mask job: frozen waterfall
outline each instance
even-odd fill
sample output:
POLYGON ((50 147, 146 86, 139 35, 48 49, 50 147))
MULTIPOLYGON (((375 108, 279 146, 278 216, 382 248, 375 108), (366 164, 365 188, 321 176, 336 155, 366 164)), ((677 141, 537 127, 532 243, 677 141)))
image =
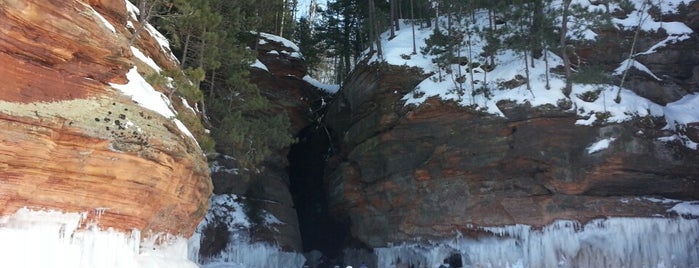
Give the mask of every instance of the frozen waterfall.
POLYGON ((445 259, 455 254, 460 255, 463 267, 646 267, 699 267, 699 220, 679 218, 674 219, 660 218, 615 218, 595 220, 583 225, 570 221, 558 221, 540 230, 536 230, 526 225, 486 228, 480 228, 493 236, 479 239, 466 238, 458 234, 451 240, 438 242, 395 245, 374 250, 378 256, 378 267, 395 267, 400 263, 412 265, 416 267, 435 267, 445 259))

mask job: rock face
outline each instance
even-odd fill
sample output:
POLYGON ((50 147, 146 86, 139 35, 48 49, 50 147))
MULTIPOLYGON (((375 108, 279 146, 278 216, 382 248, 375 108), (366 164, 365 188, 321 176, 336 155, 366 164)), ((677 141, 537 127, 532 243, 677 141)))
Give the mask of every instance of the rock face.
MULTIPOLYGON (((220 168, 215 169, 212 173, 215 195, 234 194, 244 199, 244 205, 274 216, 281 223, 257 224, 249 230, 252 242, 265 242, 279 246, 284 250, 302 252, 302 242, 297 213, 290 190, 290 181, 287 169, 289 163, 286 157, 288 148, 273 155, 254 171, 239 170, 236 161, 229 157, 220 157, 216 161, 220 168)), ((297 49, 289 46, 276 36, 262 35, 259 43, 252 43, 249 47, 256 47, 258 59, 266 69, 255 67, 251 68, 251 80, 272 104, 272 113, 286 112, 291 121, 290 133, 296 135, 313 122, 314 115, 311 107, 316 107, 326 94, 302 79, 307 74, 307 66, 303 59, 299 57, 297 49)), ((224 228, 205 235, 203 244, 210 244, 222 237, 228 237, 224 228)), ((201 252, 203 256, 214 256, 224 247, 210 247, 201 252)), ((256 37, 250 38, 258 42, 256 37)))
MULTIPOLYGON (((636 69, 630 69, 624 83, 637 94, 662 105, 679 100, 683 96, 699 91, 699 52, 696 48, 699 44, 695 34, 687 35, 668 34, 663 30, 658 32, 640 34, 636 41, 635 50, 637 54, 633 59, 649 68, 655 77, 636 69), (671 49, 653 47, 661 41, 674 39, 668 42, 671 49), (646 51, 656 51, 653 53, 642 53, 646 51), (678 36, 683 37, 675 40, 678 36)), ((597 30, 598 34, 596 41, 576 47, 575 60, 582 62, 592 69, 598 69, 611 73, 618 67, 618 63, 627 59, 634 39, 635 31, 623 31, 615 28, 597 30)), ((664 22, 683 22, 696 33, 699 27, 699 2, 693 1, 689 6, 683 5, 676 14, 660 14, 655 11, 651 11, 650 15, 654 20, 664 22)))
MULTIPOLYGON (((172 120, 141 106, 109 85, 127 83, 126 73, 136 65, 147 73, 148 67, 133 56, 129 44, 131 33, 126 26, 128 20, 135 25, 141 25, 128 15, 125 1, 76 1, 12 1, 4 3, 0 11, 0 64, 4 66, 0 76, 0 152, 0 216, 11 214, 22 207, 69 212, 89 212, 85 223, 95 223, 101 227, 129 231, 133 229, 184 235, 190 235, 207 210, 211 187, 207 162, 195 141, 181 132, 172 120)), ((164 68, 177 66, 146 30, 134 44, 164 68)))
POLYGON ((327 112, 327 122, 338 136, 340 152, 329 161, 325 179, 335 216, 351 223, 352 235, 371 247, 384 247, 387 243, 453 237, 457 231, 467 235, 474 230, 467 227, 525 224, 536 226, 546 225, 557 219, 571 219, 585 222, 596 217, 667 215, 668 204, 656 203, 642 197, 651 196, 693 200, 699 198, 699 154, 684 147, 657 141, 664 123, 655 122, 653 118, 642 118, 628 123, 593 126, 575 126, 576 115, 561 108, 552 106, 534 107, 503 102, 497 104, 507 118, 483 114, 436 99, 430 99, 419 107, 405 107, 401 98, 415 87, 425 76, 418 69, 374 64, 357 68, 327 112), (597 151, 591 150, 591 145, 610 138, 610 147, 597 151))

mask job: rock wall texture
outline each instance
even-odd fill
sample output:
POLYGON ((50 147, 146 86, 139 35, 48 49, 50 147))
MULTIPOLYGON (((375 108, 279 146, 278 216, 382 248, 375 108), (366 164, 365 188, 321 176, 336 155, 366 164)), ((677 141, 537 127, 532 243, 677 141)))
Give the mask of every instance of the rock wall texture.
POLYGON ((326 121, 337 135, 340 152, 328 161, 325 180, 335 216, 352 224, 352 235, 371 247, 382 247, 391 242, 453 237, 457 231, 467 235, 473 232, 473 227, 519 224, 543 226, 557 219, 571 219, 584 222, 597 217, 620 216, 648 216, 667 215, 668 204, 652 202, 649 196, 693 200, 699 199, 699 153, 681 146, 657 141, 664 123, 652 118, 641 118, 627 123, 592 126, 575 125, 576 115, 566 109, 552 106, 534 107, 503 102, 497 104, 507 117, 488 115, 436 99, 430 99, 419 107, 405 106, 401 98, 410 91, 425 77, 419 69, 375 64, 357 68, 329 108, 326 121), (587 150, 590 145, 605 138, 615 138, 608 149, 592 153, 587 150))
MULTIPOLYGON (((233 194, 245 198, 248 206, 252 205, 271 214, 282 223, 253 226, 250 231, 252 242, 266 242, 276 245, 287 251, 302 252, 302 239, 299 230, 299 223, 294 201, 290 192, 290 180, 287 169, 289 164, 287 159, 288 147, 274 154, 255 170, 240 170, 234 158, 222 156, 215 160, 220 167, 211 172, 215 194, 233 194), (250 204, 251 200, 257 204, 250 204)), ((278 37, 267 37, 263 35, 258 43, 257 36, 250 36, 254 42, 249 45, 256 48, 257 58, 267 69, 252 67, 250 80, 259 88, 262 95, 270 101, 272 107, 270 113, 287 113, 291 122, 289 132, 294 136, 314 122, 313 109, 321 103, 321 98, 328 95, 302 79, 307 73, 307 65, 295 49, 282 43, 278 37)), ((218 237, 225 237, 225 230, 220 230, 219 234, 209 234, 209 238, 204 238, 205 243, 218 237)), ((214 255, 218 252, 204 252, 204 255, 214 255)))
MULTIPOLYGON (((126 27, 128 21, 135 25, 141 25, 128 15, 125 1, 74 1, 5 1, 0 7, 0 73, 0 193, 0 216, 11 214, 21 207, 69 212, 90 212, 84 223, 96 223, 101 227, 129 231, 134 229, 175 234, 190 235, 205 213, 211 189, 207 162, 195 141, 181 132, 172 120, 141 106, 111 87, 110 83, 127 84, 126 73, 135 66, 148 72, 147 65, 135 58, 130 49, 131 29, 126 27), (136 127, 124 126, 128 121, 136 127)), ((133 44, 164 68, 171 68, 178 65, 146 30, 133 44)))

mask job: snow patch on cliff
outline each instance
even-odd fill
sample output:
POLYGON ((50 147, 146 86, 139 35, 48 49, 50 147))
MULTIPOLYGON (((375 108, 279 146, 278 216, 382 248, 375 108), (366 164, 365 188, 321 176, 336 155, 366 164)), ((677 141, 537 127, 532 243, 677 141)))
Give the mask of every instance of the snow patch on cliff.
MULTIPOLYGON (((156 41, 159 45, 162 52, 175 62, 179 62, 179 60, 175 57, 170 48, 170 44, 167 38, 163 35, 150 24, 151 23, 145 22, 139 22, 141 23, 145 23, 145 26, 143 26, 146 30, 156 41)), ((126 26, 131 28, 135 28, 130 20, 139 21, 140 10, 128 0, 125 0, 126 8, 129 15, 126 26)))
POLYGON ((153 88, 138 72, 136 67, 133 67, 126 75, 129 81, 126 85, 114 84, 109 84, 114 88, 119 90, 125 95, 130 96, 134 102, 145 108, 156 112, 172 121, 178 128, 181 132, 192 139, 196 142, 196 140, 192 134, 176 116, 174 109, 171 105, 170 100, 164 95, 153 88))
POLYGON ((303 77, 303 80, 316 87, 329 93, 335 93, 339 90, 340 86, 335 84, 327 84, 323 83, 312 77, 308 75, 307 75, 303 77))
POLYGON ((265 71, 269 72, 269 70, 265 64, 263 63, 258 59, 254 60, 256 61, 250 66, 252 67, 264 70, 265 71))
POLYGON ((116 33, 116 31, 115 27, 98 12, 92 8, 93 7, 87 6, 90 7, 96 16, 105 26, 107 28, 114 33, 116 33))
POLYGON ((157 65, 153 59, 147 56, 137 48, 133 46, 131 46, 131 50, 135 57, 140 60, 153 69, 158 73, 162 71, 161 67, 157 65))
POLYGON ((592 144, 588 147, 586 149, 588 154, 592 154, 608 148, 609 146, 616 138, 607 138, 598 141, 592 144))

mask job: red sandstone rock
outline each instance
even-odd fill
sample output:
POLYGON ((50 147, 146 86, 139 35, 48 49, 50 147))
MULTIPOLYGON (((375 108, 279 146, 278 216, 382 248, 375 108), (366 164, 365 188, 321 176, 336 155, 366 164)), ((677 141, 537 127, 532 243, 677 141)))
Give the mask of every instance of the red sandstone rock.
MULTIPOLYGON (((96 222, 100 227, 124 230, 140 229, 146 231, 190 235, 207 210, 211 187, 207 163, 196 143, 178 130, 170 120, 140 106, 110 87, 109 83, 126 83, 125 73, 135 64, 143 64, 134 58, 129 47, 130 32, 125 27, 128 18, 124 1, 8 1, 0 7, 0 74, 0 186, 0 216, 11 214, 21 207, 57 210, 68 212, 91 212, 86 222, 96 222), (119 130, 114 120, 126 118, 140 128, 141 132, 119 130), (95 12, 99 13, 116 28, 116 33, 107 28, 95 12)), ((149 35, 143 33, 136 43, 163 67, 176 66, 149 35)))
POLYGON ((668 214, 667 210, 672 204, 654 203, 642 197, 651 196, 695 200, 699 198, 699 154, 684 147, 657 141, 655 136, 638 135, 654 130, 632 122, 599 126, 575 126, 576 115, 554 107, 498 104, 507 118, 484 114, 432 98, 418 107, 406 108, 400 98, 411 90, 422 78, 414 70, 391 66, 360 66, 329 109, 327 120, 342 143, 338 147, 343 149, 338 157, 344 161, 325 174, 333 210, 338 218, 349 217, 354 237, 373 247, 383 247, 388 243, 453 237, 457 231, 462 232, 481 226, 497 226, 519 224, 542 226, 559 219, 567 219, 585 222, 598 217, 648 217, 668 214), (590 154, 586 148, 598 140, 612 136, 617 139, 607 149, 590 154))

